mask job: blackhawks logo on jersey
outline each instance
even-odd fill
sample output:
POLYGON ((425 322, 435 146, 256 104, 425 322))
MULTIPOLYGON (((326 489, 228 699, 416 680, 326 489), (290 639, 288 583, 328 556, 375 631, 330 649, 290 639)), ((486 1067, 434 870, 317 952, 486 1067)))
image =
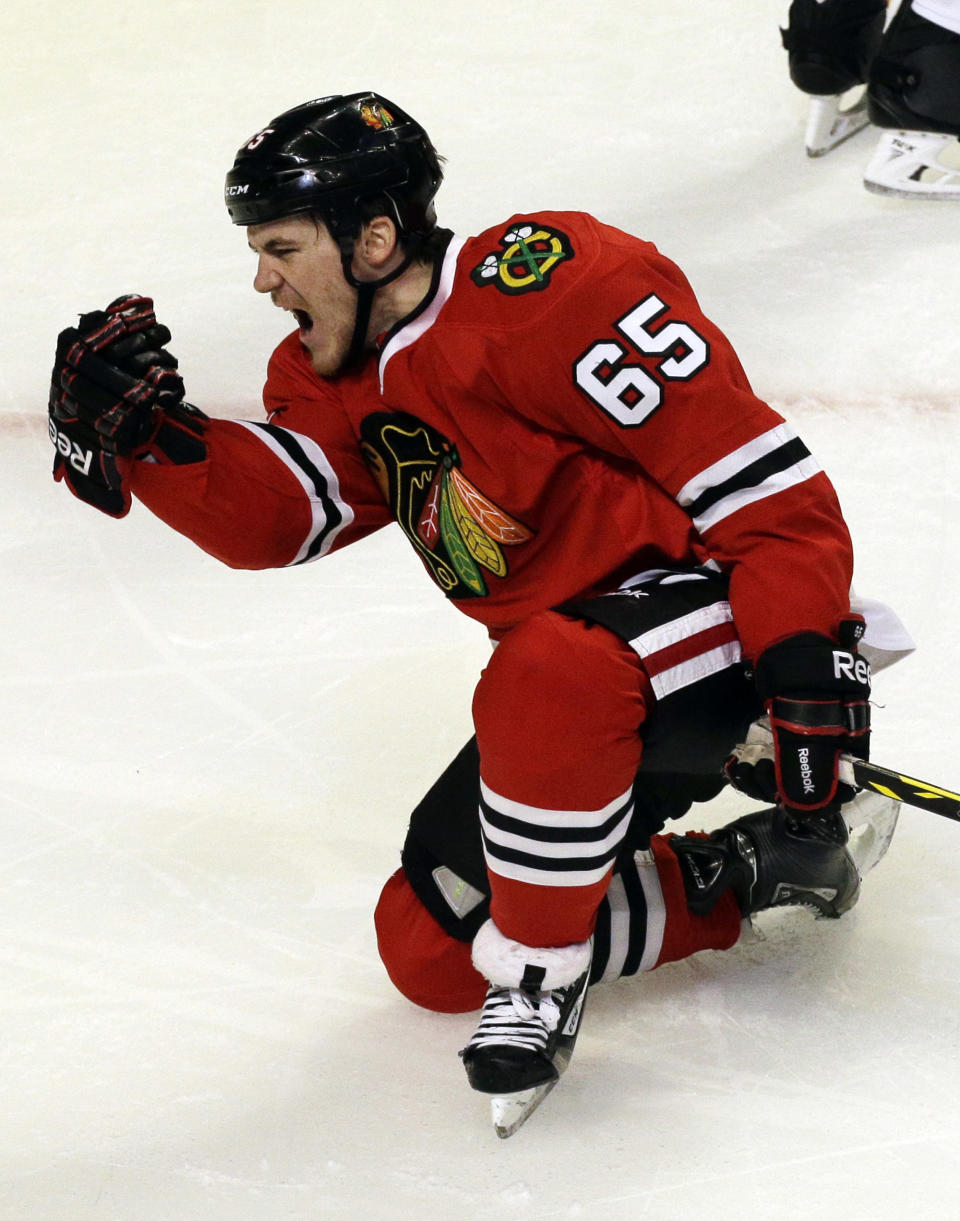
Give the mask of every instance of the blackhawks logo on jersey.
POLYGON ((501 578, 509 571, 503 548, 523 543, 533 537, 532 531, 493 503, 463 474, 458 450, 447 438, 417 418, 404 413, 376 413, 365 418, 361 428, 363 453, 399 524, 448 598, 483 597, 489 592, 483 570, 501 578))
POLYGON ((471 273, 472 280, 479 286, 493 284, 502 292, 513 295, 546 288, 555 269, 561 262, 575 257, 569 237, 558 230, 547 227, 536 222, 525 222, 509 229, 501 239, 502 251, 489 254, 471 273))

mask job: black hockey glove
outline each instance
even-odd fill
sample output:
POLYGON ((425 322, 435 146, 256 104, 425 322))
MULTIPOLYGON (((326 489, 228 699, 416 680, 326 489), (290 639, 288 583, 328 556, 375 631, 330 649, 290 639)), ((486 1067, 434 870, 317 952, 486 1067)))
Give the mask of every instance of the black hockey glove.
POLYGON ((870 671, 868 662, 856 652, 856 643, 863 631, 863 620, 853 615, 842 623, 839 644, 815 633, 801 633, 765 650, 755 666, 755 679, 760 698, 769 717, 773 748, 773 760, 741 751, 729 759, 725 770, 732 785, 761 800, 776 800, 813 829, 819 827, 832 838, 840 821, 833 817, 842 803, 853 797, 853 790, 839 781, 839 760, 842 752, 868 758, 870 671))
POLYGON ((77 496, 112 516, 123 517, 131 504, 117 459, 131 458, 151 445, 175 463, 200 461, 206 453, 202 438, 204 414, 183 401, 183 386, 175 358, 164 348, 170 337, 169 329, 157 323, 151 299, 130 295, 116 299, 107 309, 82 315, 77 325, 59 333, 48 408, 50 437, 55 447, 54 479, 64 480, 77 496))

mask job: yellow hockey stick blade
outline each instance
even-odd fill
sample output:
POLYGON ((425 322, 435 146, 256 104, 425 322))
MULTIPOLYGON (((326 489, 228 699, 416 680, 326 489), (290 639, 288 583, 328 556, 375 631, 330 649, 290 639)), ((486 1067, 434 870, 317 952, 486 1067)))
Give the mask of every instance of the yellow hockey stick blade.
POLYGON ((849 755, 843 755, 841 761, 840 779, 860 789, 869 789, 914 807, 927 810, 960 823, 960 794, 849 755))

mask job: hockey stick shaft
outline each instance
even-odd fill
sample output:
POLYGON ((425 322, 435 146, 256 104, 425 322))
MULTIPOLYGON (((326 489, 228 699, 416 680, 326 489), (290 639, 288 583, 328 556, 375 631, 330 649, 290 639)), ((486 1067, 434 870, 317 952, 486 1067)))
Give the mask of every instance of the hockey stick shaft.
POLYGON ((960 823, 960 794, 930 784, 849 755, 843 755, 841 759, 840 779, 860 789, 869 789, 914 807, 927 810, 960 823))

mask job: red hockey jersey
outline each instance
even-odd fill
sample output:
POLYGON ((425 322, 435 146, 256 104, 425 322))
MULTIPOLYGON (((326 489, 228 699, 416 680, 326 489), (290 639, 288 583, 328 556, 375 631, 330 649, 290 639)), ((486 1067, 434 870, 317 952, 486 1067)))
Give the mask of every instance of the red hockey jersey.
POLYGON ((537 610, 608 589, 645 570, 707 564, 728 573, 734 617, 747 658, 778 639, 803 630, 832 634, 848 607, 852 564, 850 541, 833 488, 793 429, 754 394, 727 339, 704 315, 682 272, 650 244, 577 213, 541 213, 514 218, 471 239, 451 238, 424 303, 389 332, 361 370, 326 381, 315 375, 295 333, 280 344, 270 362, 265 390, 266 422, 212 420, 206 429, 207 459, 191 467, 138 461, 131 475, 131 491, 157 514, 229 566, 259 568, 309 562, 396 520, 445 595, 497 636, 537 610))

